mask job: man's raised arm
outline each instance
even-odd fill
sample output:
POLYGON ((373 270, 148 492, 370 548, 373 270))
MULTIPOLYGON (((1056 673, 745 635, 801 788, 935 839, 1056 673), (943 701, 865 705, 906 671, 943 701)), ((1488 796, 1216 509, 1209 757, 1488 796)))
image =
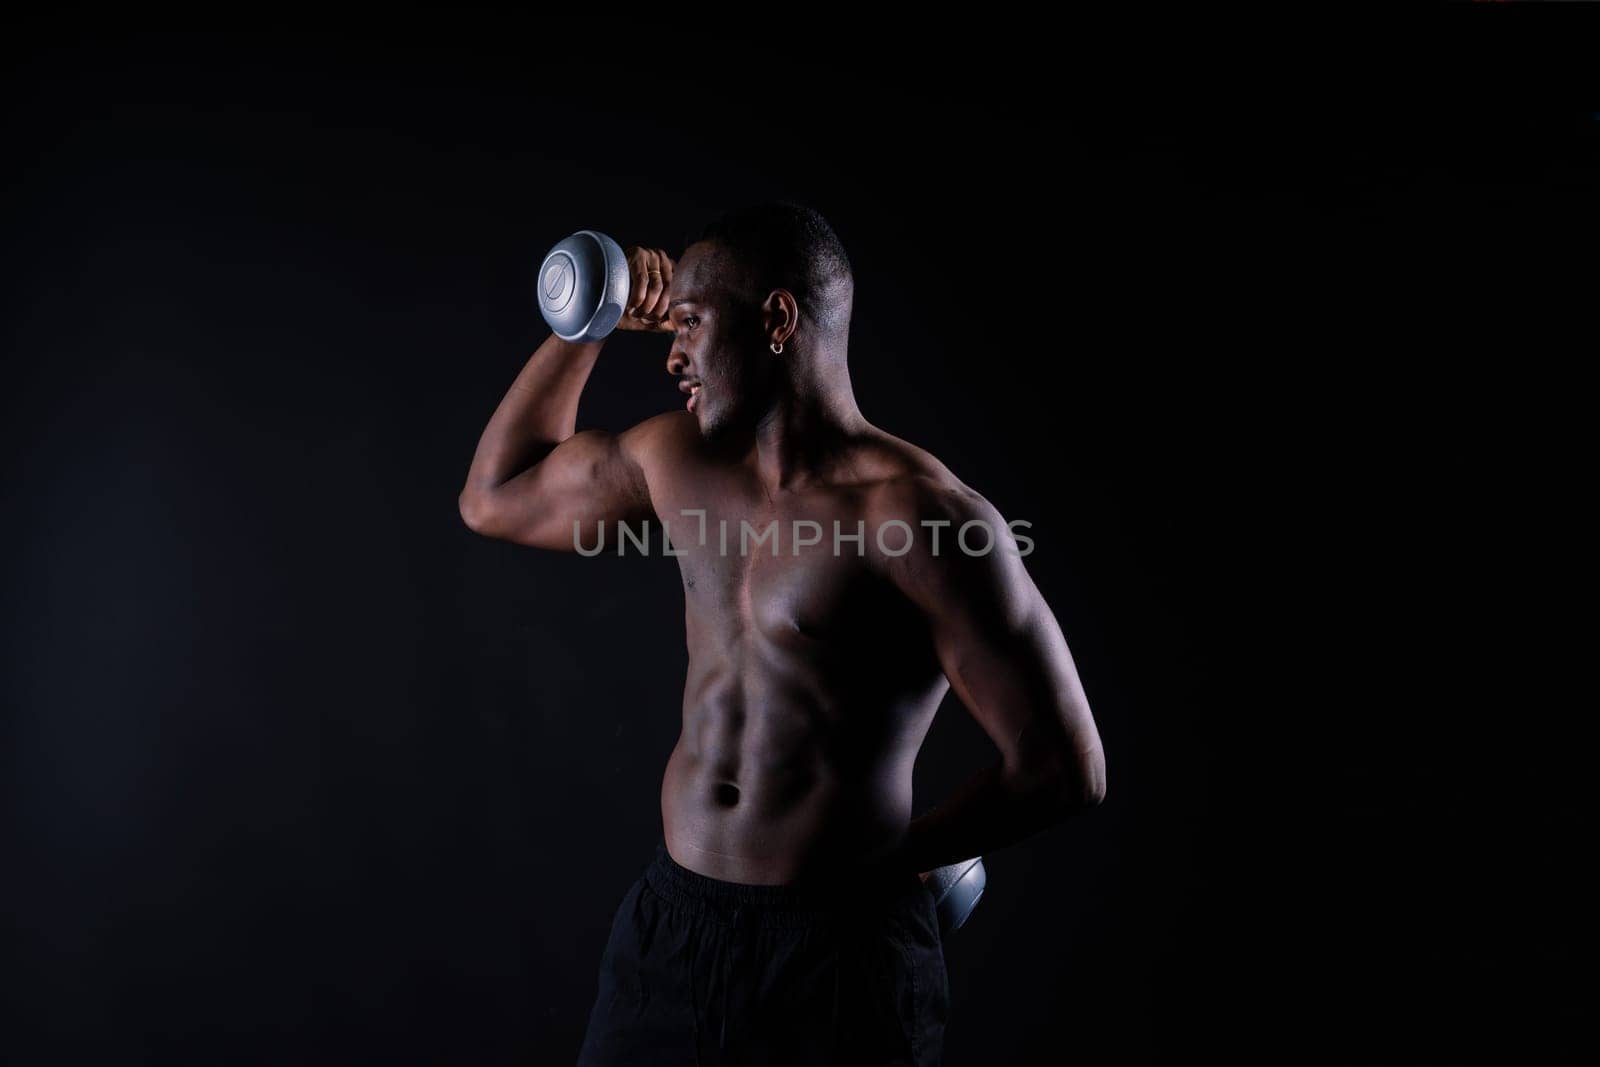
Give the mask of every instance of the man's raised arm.
MULTIPOLYGON (((592 531, 595 523, 636 522, 653 514, 639 457, 660 428, 650 419, 619 435, 597 430, 574 432, 579 398, 604 342, 567 342, 552 334, 533 354, 499 404, 481 436, 459 502, 461 518, 474 532, 539 548, 575 551, 575 523, 592 531)), ((671 333, 665 306, 674 263, 659 249, 629 248, 630 292, 639 298, 618 323, 618 329, 671 333)))
POLYGON ((900 854, 915 870, 926 871, 1006 847, 1100 803, 1106 788, 1105 762, 1099 734, 1062 632, 1030 576, 998 510, 969 489, 923 483, 916 488, 911 506, 920 524, 943 523, 936 552, 928 525, 919 525, 912 550, 890 562, 896 584, 924 611, 938 658, 955 693, 1000 751, 1000 761, 973 776, 946 801, 913 821, 900 854), (993 539, 988 552, 978 551, 986 542, 983 530, 960 531, 974 521, 984 523, 993 539))

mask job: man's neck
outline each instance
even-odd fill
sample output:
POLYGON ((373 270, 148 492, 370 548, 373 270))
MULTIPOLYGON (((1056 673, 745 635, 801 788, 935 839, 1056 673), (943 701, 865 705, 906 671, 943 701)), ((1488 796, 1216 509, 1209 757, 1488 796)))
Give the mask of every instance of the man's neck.
POLYGON ((755 430, 755 457, 757 472, 769 495, 806 486, 824 477, 844 442, 869 426, 856 404, 848 376, 841 367, 827 387, 810 381, 797 383, 762 417, 755 430))

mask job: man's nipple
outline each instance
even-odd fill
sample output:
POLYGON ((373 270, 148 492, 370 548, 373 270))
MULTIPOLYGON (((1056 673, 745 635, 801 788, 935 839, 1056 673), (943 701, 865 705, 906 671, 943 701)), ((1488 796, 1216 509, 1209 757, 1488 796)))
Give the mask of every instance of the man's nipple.
POLYGON ((719 806, 726 807, 736 806, 740 798, 740 790, 735 784, 723 782, 717 785, 714 790, 714 799, 719 806))

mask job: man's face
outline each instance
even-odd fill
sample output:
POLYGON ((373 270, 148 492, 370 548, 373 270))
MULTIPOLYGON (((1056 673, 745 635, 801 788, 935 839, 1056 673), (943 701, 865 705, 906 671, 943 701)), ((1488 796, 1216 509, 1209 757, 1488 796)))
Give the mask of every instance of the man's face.
POLYGON ((691 388, 687 408, 695 415, 702 435, 709 439, 754 424, 770 394, 774 358, 763 340, 760 308, 726 283, 722 252, 713 244, 702 242, 691 245, 675 265, 669 292, 669 319, 675 334, 667 366, 668 372, 681 377, 680 388, 691 388))

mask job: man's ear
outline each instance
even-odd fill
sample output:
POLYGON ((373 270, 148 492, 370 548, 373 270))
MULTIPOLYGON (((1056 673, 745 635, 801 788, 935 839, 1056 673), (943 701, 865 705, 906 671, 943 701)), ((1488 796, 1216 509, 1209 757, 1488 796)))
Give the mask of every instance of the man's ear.
POLYGON ((770 343, 785 344, 798 328, 798 304, 792 293, 785 289, 780 288, 772 290, 762 306, 763 316, 763 328, 768 337, 770 343))

